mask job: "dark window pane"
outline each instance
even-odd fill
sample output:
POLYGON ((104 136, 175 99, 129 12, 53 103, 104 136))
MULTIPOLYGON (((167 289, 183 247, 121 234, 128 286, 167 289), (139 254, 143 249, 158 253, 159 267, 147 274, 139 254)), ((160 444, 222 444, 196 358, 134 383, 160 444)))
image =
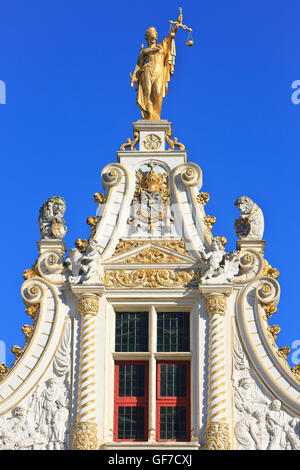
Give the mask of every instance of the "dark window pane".
POLYGON ((145 407, 142 406, 136 407, 119 406, 118 413, 118 439, 135 440, 144 440, 145 424, 145 407))
POLYGON ((184 312, 159 312, 157 315, 157 352, 186 352, 190 350, 190 335, 189 314, 184 312))
POLYGON ((134 397, 143 397, 145 394, 145 365, 135 364, 119 364, 119 397, 134 397))
POLYGON ((181 397, 186 397, 187 391, 186 387, 187 381, 187 366, 184 364, 162 364, 160 367, 160 397, 168 397, 172 396, 181 397))
POLYGON ((148 312, 116 312, 115 344, 115 352, 144 352, 148 351, 148 312))
POLYGON ((160 439, 165 440, 173 439, 174 440, 182 440, 186 439, 186 407, 182 407, 160 406, 160 439))

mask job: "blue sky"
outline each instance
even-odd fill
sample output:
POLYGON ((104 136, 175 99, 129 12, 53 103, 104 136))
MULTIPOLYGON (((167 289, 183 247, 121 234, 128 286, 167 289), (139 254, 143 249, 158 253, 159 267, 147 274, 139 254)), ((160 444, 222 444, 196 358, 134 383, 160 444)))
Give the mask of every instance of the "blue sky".
POLYGON ((108 163, 116 161, 116 152, 132 133, 132 122, 142 117, 135 103, 136 95, 130 84, 129 72, 133 72, 145 31, 150 25, 157 28, 160 40, 168 33, 169 21, 177 18, 179 5, 183 7, 184 23, 193 28, 194 47, 185 47, 186 33, 179 30, 176 40, 177 55, 174 75, 169 85, 168 95, 163 104, 162 118, 172 121, 174 134, 187 147, 189 160, 199 164, 203 171, 203 190, 210 193, 211 198, 205 212, 218 218, 212 233, 228 238, 227 251, 235 249, 234 219, 239 216, 233 202, 241 195, 249 195, 263 209, 265 220, 266 260, 280 271, 281 299, 277 311, 270 323, 282 326, 277 345, 290 345, 300 339, 299 315, 298 254, 300 220, 297 213, 299 195, 300 106, 292 103, 292 82, 300 79, 299 60, 299 1, 255 0, 248 2, 237 0, 217 0, 208 2, 184 1, 177 4, 169 0, 120 2, 37 0, 11 1, 1 3, 0 22, 1 65, 0 78, 6 85, 6 105, 0 105, 0 133, 2 224, 2 290, 0 339, 6 343, 8 366, 14 360, 9 348, 15 344, 24 345, 21 326, 29 321, 20 293, 23 270, 32 266, 37 258, 36 240, 40 239, 37 222, 39 207, 51 195, 63 195, 67 204, 66 218, 68 230, 65 240, 69 249, 77 238, 86 238, 90 231, 85 219, 96 212, 93 194, 102 189, 100 176, 102 168, 108 163))

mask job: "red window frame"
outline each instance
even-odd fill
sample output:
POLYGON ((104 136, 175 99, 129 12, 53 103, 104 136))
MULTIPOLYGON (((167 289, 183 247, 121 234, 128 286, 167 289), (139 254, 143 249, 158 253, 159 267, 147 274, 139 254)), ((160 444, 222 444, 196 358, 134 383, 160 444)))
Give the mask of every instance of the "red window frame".
POLYGON ((190 361, 157 361, 156 368, 157 393, 156 406, 156 440, 161 442, 170 441, 180 441, 185 442, 190 441, 191 432, 190 427, 191 423, 190 412, 191 414, 190 383, 190 361), (186 408, 186 439, 177 439, 173 440, 167 439, 160 439, 160 409, 162 406, 166 407, 168 406, 173 407, 180 406, 186 408), (187 365, 186 382, 186 397, 180 397, 174 396, 168 397, 162 396, 160 395, 161 391, 160 374, 161 376, 161 365, 172 365, 170 364, 179 365, 187 365))
POLYGON ((144 441, 148 440, 148 381, 148 371, 149 369, 147 361, 123 361, 115 361, 114 384, 114 441, 123 442, 137 442, 144 441), (118 410, 120 406, 134 407, 141 406, 145 406, 144 431, 144 439, 118 439, 118 410), (145 365, 145 395, 142 397, 119 397, 119 365, 145 365))

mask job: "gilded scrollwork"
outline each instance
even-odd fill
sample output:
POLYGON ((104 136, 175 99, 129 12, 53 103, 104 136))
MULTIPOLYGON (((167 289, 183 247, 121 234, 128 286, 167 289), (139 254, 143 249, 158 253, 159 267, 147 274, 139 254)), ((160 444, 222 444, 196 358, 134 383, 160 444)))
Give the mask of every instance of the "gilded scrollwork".
POLYGON ((179 151, 181 151, 185 150, 185 145, 179 142, 178 143, 178 139, 176 136, 172 141, 171 136, 172 138, 172 134, 171 130, 170 130, 165 133, 165 138, 170 147, 168 150, 170 151, 175 150, 175 147, 177 147, 179 151))
POLYGON ((173 271, 167 270, 148 269, 144 270, 138 270, 130 272, 123 270, 105 271, 104 279, 104 283, 107 288, 130 287, 158 288, 163 287, 184 287, 196 285, 197 279, 197 273, 191 270, 187 271, 185 270, 173 271))
MULTIPOLYGON (((123 240, 118 242, 115 249, 113 256, 119 255, 127 252, 136 248, 143 246, 148 243, 147 241, 135 240, 123 240)), ((189 254, 186 249, 184 240, 182 239, 180 240, 173 240, 155 241, 155 245, 173 250, 181 254, 189 254)))
POLYGON ((134 139, 132 140, 129 138, 128 138, 126 143, 122 144, 120 147, 120 151, 125 151, 127 147, 128 149, 129 147, 130 151, 136 151, 136 149, 135 147, 139 141, 139 133, 138 131, 134 131, 133 136, 134 134, 134 139))
POLYGON ((173 255, 165 253, 155 248, 150 248, 143 251, 134 256, 128 257, 123 263, 130 264, 138 263, 145 264, 154 264, 171 263, 175 263, 180 261, 180 259, 173 255))

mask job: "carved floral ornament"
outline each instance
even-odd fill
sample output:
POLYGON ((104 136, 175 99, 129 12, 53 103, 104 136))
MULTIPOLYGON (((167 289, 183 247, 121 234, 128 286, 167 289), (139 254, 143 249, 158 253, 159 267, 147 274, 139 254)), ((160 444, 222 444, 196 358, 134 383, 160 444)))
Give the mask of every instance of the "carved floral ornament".
POLYGON ((133 256, 127 258, 123 263, 130 264, 136 263, 149 264, 175 263, 180 261, 180 259, 174 255, 165 253, 155 248, 150 248, 143 251, 133 256))
POLYGON ((207 424, 206 428, 205 441, 205 450, 231 450, 230 438, 229 427, 227 423, 216 422, 216 423, 212 422, 207 424))
MULTIPOLYGON (((142 246, 148 243, 147 241, 143 241, 139 240, 136 241, 132 240, 123 240, 118 242, 115 249, 113 256, 115 256, 126 252, 142 246)), ((186 249, 184 240, 183 239, 179 240, 158 241, 154 244, 163 247, 168 248, 177 252, 181 254, 189 254, 186 249)))
POLYGON ((98 445, 97 424, 90 422, 79 422, 75 425, 73 441, 73 447, 72 445, 73 450, 98 450, 98 445))
POLYGON ((165 287, 179 287, 196 286, 199 281, 198 272, 191 270, 180 270, 176 271, 172 270, 144 269, 146 270, 138 270, 131 272, 124 270, 105 271, 104 280, 104 284, 107 288, 130 287, 156 288, 165 287))
POLYGON ((208 316, 211 316, 216 314, 224 316, 226 313, 226 297, 222 294, 213 294, 206 297, 206 309, 208 316))
POLYGON ((88 314, 93 316, 97 315, 99 308, 99 297, 94 295, 83 294, 78 300, 78 311, 81 316, 88 314))
POLYGON ((158 135, 154 134, 148 134, 143 140, 143 144, 146 150, 158 150, 161 146, 162 142, 160 137, 158 135))

